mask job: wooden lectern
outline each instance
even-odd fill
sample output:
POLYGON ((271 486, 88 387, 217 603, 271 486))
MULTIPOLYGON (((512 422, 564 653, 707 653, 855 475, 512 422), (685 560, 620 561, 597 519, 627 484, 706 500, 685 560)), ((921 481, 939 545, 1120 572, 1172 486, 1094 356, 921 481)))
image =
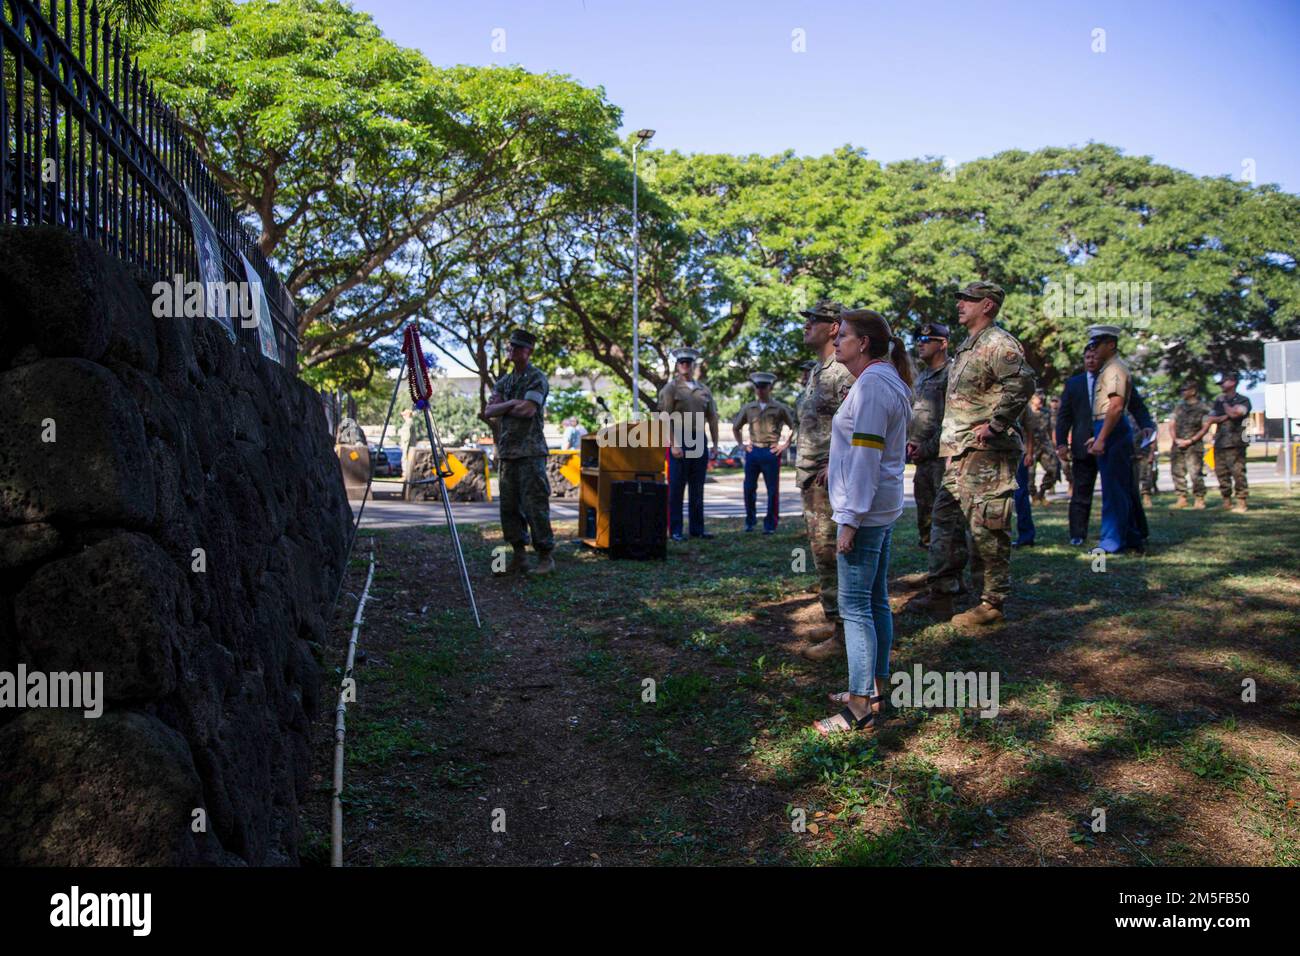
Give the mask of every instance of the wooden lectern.
POLYGON ((657 481, 666 481, 667 463, 667 426, 662 420, 644 420, 611 424, 593 434, 582 436, 580 446, 581 476, 579 518, 579 538, 587 545, 599 548, 608 548, 610 544, 610 511, 613 482, 650 477, 657 481))

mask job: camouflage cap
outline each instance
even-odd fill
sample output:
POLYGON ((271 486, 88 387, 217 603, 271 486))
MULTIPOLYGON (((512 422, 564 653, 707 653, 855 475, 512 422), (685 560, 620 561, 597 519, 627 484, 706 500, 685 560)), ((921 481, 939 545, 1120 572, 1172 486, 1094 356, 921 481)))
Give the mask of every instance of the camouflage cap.
POLYGON ((957 298, 977 301, 987 298, 992 299, 1000 306, 1006 297, 1002 287, 990 282, 978 280, 969 283, 962 289, 957 292, 957 298))
POLYGON ((511 332, 509 340, 509 344, 513 346, 522 346, 530 348, 535 348, 537 339, 535 335, 523 329, 516 329, 511 332))
POLYGON ((1180 391, 1193 390, 1199 394, 1201 387, 1199 382, 1194 379, 1187 379, 1180 384, 1180 391))
POLYGON ((800 310, 799 315, 816 320, 829 321, 837 320, 842 312, 846 311, 842 303, 826 299, 819 300, 810 310, 800 310))
POLYGON ((950 329, 944 324, 936 322, 928 322, 921 325, 917 332, 918 336, 937 337, 946 339, 950 337, 950 329))
POLYGON ((756 386, 764 385, 769 386, 773 385, 776 379, 775 374, 764 372, 754 372, 749 377, 750 381, 756 386))

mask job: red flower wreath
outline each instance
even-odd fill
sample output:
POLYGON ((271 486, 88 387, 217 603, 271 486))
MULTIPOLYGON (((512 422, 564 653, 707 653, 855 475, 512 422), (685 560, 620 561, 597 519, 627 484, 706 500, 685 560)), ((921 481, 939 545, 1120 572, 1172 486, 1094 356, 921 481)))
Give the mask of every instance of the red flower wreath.
POLYGON ((428 407, 428 403, 431 393, 431 386, 428 371, 432 363, 423 353, 417 325, 411 322, 405 329, 402 349, 406 359, 408 370, 408 385, 411 397, 415 407, 422 410, 428 407))

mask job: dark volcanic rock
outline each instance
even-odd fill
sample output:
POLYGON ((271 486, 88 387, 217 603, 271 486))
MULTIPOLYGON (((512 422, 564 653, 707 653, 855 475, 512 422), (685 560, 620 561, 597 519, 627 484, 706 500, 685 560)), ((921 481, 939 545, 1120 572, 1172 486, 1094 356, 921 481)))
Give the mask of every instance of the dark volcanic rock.
POLYGON ((71 711, 31 710, 0 728, 0 791, 5 794, 5 813, 0 815, 0 865, 108 866, 237 863, 241 860, 226 854, 207 825, 207 832, 194 832, 194 810, 204 807, 203 787, 183 736, 153 717, 130 711, 110 711, 93 720, 71 711))
POLYGON ((319 705, 319 668, 309 648, 324 638, 327 611, 340 577, 350 518, 333 446, 316 395, 289 372, 234 344, 214 322, 153 317, 148 290, 94 246, 62 230, 0 228, 0 435, 0 651, 0 670, 102 672, 106 711, 98 720, 63 711, 0 711, 0 863, 90 864, 297 863, 298 805, 308 781, 309 723, 319 705), (207 832, 192 832, 193 810, 206 811, 207 832), (56 442, 40 441, 45 419, 55 420, 56 442))

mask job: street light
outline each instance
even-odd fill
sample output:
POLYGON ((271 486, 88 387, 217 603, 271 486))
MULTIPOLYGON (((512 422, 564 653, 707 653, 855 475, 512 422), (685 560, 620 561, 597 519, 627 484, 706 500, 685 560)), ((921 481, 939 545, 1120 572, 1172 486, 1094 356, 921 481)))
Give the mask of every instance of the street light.
POLYGON ((638 217, 638 147, 643 145, 653 137, 655 131, 651 129, 640 129, 635 134, 636 138, 633 143, 633 217, 632 230, 634 247, 633 296, 633 340, 632 351, 633 365, 632 376, 633 420, 639 420, 639 281, 639 240, 638 217))

